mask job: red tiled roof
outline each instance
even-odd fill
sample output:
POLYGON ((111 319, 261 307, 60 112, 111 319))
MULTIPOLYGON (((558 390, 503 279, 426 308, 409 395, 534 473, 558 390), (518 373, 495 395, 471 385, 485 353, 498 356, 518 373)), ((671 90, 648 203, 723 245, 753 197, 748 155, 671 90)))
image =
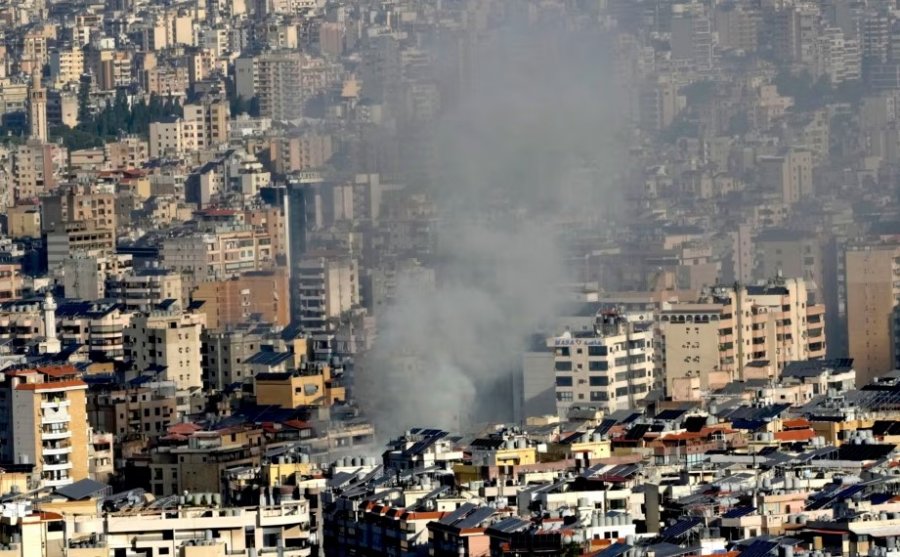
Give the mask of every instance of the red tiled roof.
POLYGON ((55 366, 45 366, 25 369, 13 370, 7 373, 7 375, 16 376, 37 373, 55 378, 69 377, 78 374, 77 369, 71 365, 57 365, 55 366))
POLYGON ((777 432, 774 433, 774 438, 779 441, 786 442, 805 441, 815 437, 815 432, 811 429, 796 429, 777 432))
POLYGON ((83 381, 79 379, 73 379, 69 380, 59 381, 44 383, 24 383, 16 386, 15 390, 23 390, 38 391, 62 389, 72 387, 87 387, 87 384, 83 381))
POLYGON ((193 433, 202 429, 199 425, 192 423, 179 423, 171 426, 167 429, 169 434, 174 434, 189 435, 193 433))
POLYGON ((811 424, 807 419, 803 418, 795 418, 783 420, 782 424, 783 428, 788 429, 808 428, 811 424))

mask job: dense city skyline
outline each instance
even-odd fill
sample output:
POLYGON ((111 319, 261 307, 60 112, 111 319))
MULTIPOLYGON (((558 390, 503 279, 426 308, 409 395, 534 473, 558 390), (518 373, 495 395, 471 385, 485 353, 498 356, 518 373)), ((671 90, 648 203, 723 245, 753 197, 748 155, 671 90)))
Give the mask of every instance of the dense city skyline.
POLYGON ((0 3, 0 545, 0 557, 507 557, 540 555, 616 557, 900 557, 900 189, 900 1, 886 0, 27 0, 0 3))

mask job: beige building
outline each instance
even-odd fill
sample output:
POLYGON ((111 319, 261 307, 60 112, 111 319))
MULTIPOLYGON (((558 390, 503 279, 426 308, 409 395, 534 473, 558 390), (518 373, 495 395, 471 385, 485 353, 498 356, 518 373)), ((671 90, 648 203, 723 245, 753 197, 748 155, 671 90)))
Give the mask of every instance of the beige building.
POLYGON ((57 88, 69 84, 78 84, 84 71, 85 63, 84 52, 79 46, 74 44, 66 47, 54 48, 50 54, 50 79, 57 88))
POLYGON ((168 120, 151 123, 149 127, 149 154, 151 159, 159 158, 165 156, 171 156, 178 157, 189 151, 196 151, 205 147, 205 135, 202 121, 192 120, 187 120, 183 118, 174 118, 168 120))
POLYGON ((622 409, 634 408, 644 398, 654 386, 655 380, 653 336, 652 330, 639 327, 617 313, 611 312, 598 315, 594 330, 570 332, 548 340, 548 346, 554 350, 555 387, 558 416, 565 418, 571 408, 593 408, 609 413, 622 409))
POLYGON ((229 107, 227 102, 220 100, 206 100, 200 103, 184 105, 182 118, 173 119, 151 123, 149 131, 149 158, 156 158, 167 155, 178 156, 193 151, 227 143, 228 139, 229 107))
POLYGON ((89 392, 87 405, 89 419, 92 427, 113 433, 123 438, 138 435, 149 437, 165 435, 169 427, 178 422, 177 396, 177 392, 173 393, 175 387, 161 388, 159 383, 125 390, 117 390, 102 392, 89 392))
POLYGON ((220 100, 205 100, 196 104, 188 104, 184 106, 184 120, 199 123, 203 140, 202 144, 206 147, 220 145, 228 142, 228 126, 230 118, 228 101, 220 100))
POLYGON ((6 209, 8 233, 11 238, 41 238, 41 210, 39 205, 17 205, 6 209))
POLYGON ((77 126, 79 122, 79 106, 77 89, 73 86, 68 89, 52 89, 48 90, 47 104, 47 119, 50 126, 63 125, 73 128, 77 126))
POLYGON ((205 324, 204 314, 184 312, 175 305, 169 305, 167 309, 158 309, 146 314, 136 315, 127 329, 126 334, 130 341, 127 352, 132 362, 132 376, 151 374, 161 381, 172 381, 180 389, 202 387, 201 348, 200 336, 205 324))
POLYGON ((824 306, 807 304, 808 294, 803 280, 777 278, 762 286, 742 286, 735 289, 717 288, 710 294, 693 303, 665 303, 660 316, 660 329, 663 351, 661 362, 668 392, 673 392, 676 382, 684 378, 699 377, 698 393, 719 387, 733 380, 757 379, 761 369, 766 376, 776 376, 788 362, 818 359, 825 357, 824 306))
POLYGON ((0 413, 3 417, 4 430, 0 444, 0 454, 5 462, 34 463, 36 475, 44 487, 56 487, 70 484, 89 476, 88 448, 89 444, 89 427, 87 421, 85 395, 87 386, 73 366, 57 366, 7 371, 0 385, 0 390, 4 395, 0 400, 0 413))
POLYGON ((14 181, 13 202, 32 202, 39 195, 56 187, 58 183, 58 177, 62 170, 67 166, 68 162, 65 148, 58 144, 29 141, 23 145, 19 145, 13 153, 12 162, 14 181))
POLYGON ((269 52, 252 58, 240 58, 235 61, 237 94, 248 99, 255 96, 259 99, 261 115, 274 120, 293 121, 302 119, 302 108, 301 95, 305 93, 303 86, 303 75, 306 58, 302 53, 294 51, 269 52))
POLYGON ((21 266, 17 263, 2 263, 0 266, 0 302, 22 298, 23 286, 23 281, 21 273, 21 266))
POLYGON ((72 185, 41 198, 42 212, 42 226, 44 231, 51 231, 59 226, 71 223, 84 223, 87 227, 116 230, 115 206, 116 198, 114 193, 100 189, 93 191, 87 186, 76 186, 72 185))
POLYGON ((333 154, 333 145, 332 136, 325 134, 310 133, 295 137, 276 137, 271 139, 269 143, 270 158, 276 172, 282 174, 299 171, 321 168, 329 161, 333 154))
POLYGON ((865 245, 848 246, 846 253, 845 274, 848 344, 849 355, 853 358, 859 385, 865 385, 873 379, 896 368, 898 344, 896 337, 898 329, 896 311, 900 294, 900 244, 869 244, 865 245))
POLYGON ((812 169, 813 165, 812 153, 808 150, 802 149, 792 149, 783 155, 759 157, 757 163, 762 187, 766 190, 781 195, 783 204, 792 205, 808 197, 814 193, 812 169))
POLYGON ((96 80, 97 86, 102 90, 106 91, 113 90, 119 87, 126 87, 132 84, 133 80, 132 73, 132 53, 127 50, 100 50, 92 53, 86 63, 90 65, 96 80))
POLYGON ((143 164, 149 160, 149 143, 146 141, 136 136, 127 136, 115 142, 106 143, 104 147, 107 164, 111 169, 127 169, 140 168, 143 164))
MULTIPOLYGON (((331 368, 327 365, 310 364, 307 368, 299 371, 290 371, 283 373, 259 373, 254 376, 254 387, 257 404, 266 406, 271 405, 278 406, 282 408, 299 408, 305 406, 329 406, 347 399, 343 383, 338 379, 333 378, 331 368)), ((266 356, 264 351, 261 355, 266 356)))

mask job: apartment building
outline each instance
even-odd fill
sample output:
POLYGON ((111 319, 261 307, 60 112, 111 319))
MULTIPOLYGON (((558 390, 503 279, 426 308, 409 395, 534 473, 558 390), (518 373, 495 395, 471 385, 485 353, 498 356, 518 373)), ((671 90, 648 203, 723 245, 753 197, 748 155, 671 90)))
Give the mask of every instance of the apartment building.
POLYGON ((808 296, 804 280, 776 277, 764 285, 731 288, 719 287, 695 302, 664 304, 660 317, 660 331, 663 354, 661 359, 668 393, 674 392, 677 382, 685 378, 699 378, 699 389, 703 391, 716 388, 736 379, 744 380, 750 374, 752 366, 769 365, 773 375, 779 373, 788 362, 818 359, 825 357, 824 306, 807 304, 808 296))
POLYGON ((37 238, 41 237, 41 210, 40 206, 31 204, 23 204, 7 208, 7 231, 9 236, 14 239, 27 238, 37 238))
POLYGON ((235 62, 235 80, 238 95, 247 99, 258 96, 260 107, 260 113, 264 117, 282 121, 294 121, 302 118, 302 108, 301 95, 308 94, 303 88, 303 74, 307 59, 302 53, 294 51, 274 51, 250 58, 238 58, 235 62))
POLYGON ((77 91, 73 85, 66 89, 49 89, 47 92, 47 120, 50 127, 63 125, 74 128, 79 124, 78 96, 77 91))
POLYGON ((148 503, 125 500, 117 501, 118 509, 108 513, 82 513, 67 515, 65 531, 70 532, 65 545, 67 555, 86 557, 127 554, 133 552, 150 557, 178 556, 185 557, 209 557, 277 554, 282 557, 310 557, 313 553, 310 503, 302 498, 294 499, 293 493, 283 495, 279 492, 278 503, 264 502, 257 506, 237 506, 222 508, 218 490, 188 492, 183 501, 148 503))
POLYGON ((210 389, 221 390, 236 383, 250 382, 251 376, 248 360, 261 349, 264 343, 269 343, 273 329, 262 325, 254 325, 246 322, 232 328, 221 330, 210 328, 204 330, 202 338, 203 344, 202 348, 203 352, 204 384, 210 389))
POLYGON ((282 326, 290 325, 290 296, 287 272, 284 267, 277 267, 272 269, 248 272, 236 277, 224 280, 200 283, 191 293, 191 301, 203 303, 199 310, 206 314, 208 328, 213 329, 236 326, 252 320, 282 326))
POLYGON ((605 312, 598 316, 594 330, 570 332, 548 340, 548 346, 554 350, 554 370, 556 385, 557 414, 562 417, 567 416, 570 408, 597 408, 608 414, 620 409, 634 408, 636 404, 645 398, 655 384, 653 333, 651 329, 638 326, 616 312, 605 312))
POLYGON ((78 84, 84 71, 85 65, 85 59, 83 50, 77 44, 73 44, 66 47, 61 47, 54 49, 50 52, 50 78, 52 83, 58 88, 68 84, 78 84))
POLYGON ((205 99, 198 103, 184 105, 183 113, 185 120, 200 123, 204 146, 214 146, 223 144, 228 142, 228 136, 230 115, 228 102, 220 99, 205 99))
POLYGON ((37 341, 45 335, 45 323, 43 313, 43 299, 32 298, 27 300, 12 300, 0 304, 0 340, 9 342, 15 350, 23 349, 30 344, 37 341))
POLYGON ((2 263, 0 266, 0 302, 8 301, 21 298, 23 289, 23 281, 21 273, 21 265, 14 263, 2 263))
POLYGON ((184 492, 221 493, 223 489, 222 481, 226 470, 240 466, 260 466, 264 438, 263 429, 251 426, 233 427, 210 431, 200 430, 198 426, 191 424, 179 424, 169 429, 180 432, 180 437, 165 445, 161 445, 152 451, 150 457, 151 485, 155 496, 165 496, 176 495, 184 492))
POLYGON ((107 296, 117 300, 128 311, 137 311, 146 312, 168 300, 177 300, 183 303, 182 275, 177 272, 156 267, 136 270, 132 269, 118 278, 107 283, 107 296))
POLYGON ((104 91, 110 91, 120 87, 127 87, 133 83, 132 68, 132 52, 125 50, 105 50, 89 51, 85 61, 86 66, 90 67, 96 80, 97 87, 104 91))
POLYGON ((359 285, 357 264, 355 260, 335 254, 323 254, 308 254, 295 265, 293 271, 291 291, 292 317, 304 331, 325 331, 330 327, 330 323, 352 308, 359 305, 359 285))
MULTIPOLYGON (((285 372, 255 374, 253 381, 257 404, 265 406, 272 405, 284 408, 299 408, 307 406, 328 406, 347 400, 344 384, 341 378, 333 376, 333 370, 329 365, 310 363, 301 365, 301 369, 285 372)), ((279 357, 283 353, 262 351, 252 356, 249 363, 266 358, 279 357)))
POLYGON ((114 169, 131 169, 141 167, 149 158, 149 143, 137 136, 126 136, 114 142, 104 144, 105 156, 109 168, 114 169))
POLYGON ((860 385, 865 385, 875 378, 896 368, 899 360, 900 346, 898 339, 899 324, 897 308, 900 297, 900 244, 862 243, 847 246, 845 257, 845 277, 848 346, 849 356, 853 358, 860 385))
POLYGON ((280 174, 322 168, 333 155, 333 143, 331 134, 306 133, 299 136, 291 137, 275 137, 269 140, 269 156, 275 171, 280 174))
POLYGON ((105 190, 82 185, 71 185, 41 198, 42 218, 42 226, 44 231, 49 232, 70 223, 83 223, 87 226, 99 229, 116 229, 116 194, 111 190, 105 190))
POLYGON ((22 145, 17 146, 11 155, 14 180, 13 202, 30 201, 44 192, 51 190, 57 186, 61 172, 68 164, 66 148, 53 143, 43 143, 39 141, 29 141, 22 145))
POLYGON ((6 372, 0 384, 0 415, 2 419, 2 435, 0 439, 0 454, 4 462, 33 463, 35 467, 34 473, 44 487, 59 487, 89 477, 89 428, 87 420, 85 396, 87 385, 73 366, 56 366, 20 369, 6 372))
POLYGON ((107 281, 116 281, 132 270, 132 256, 128 254, 104 253, 97 254, 78 252, 65 259, 59 269, 60 277, 64 287, 64 295, 68 298, 87 300, 99 300, 107 297, 107 281))
POLYGON ((160 250, 161 266, 179 272, 183 277, 183 286, 188 293, 194 288, 204 282, 229 278, 251 271, 267 269, 274 265, 274 258, 271 238, 264 232, 244 226, 221 227, 215 232, 190 234, 164 239, 160 250))
POLYGON ((89 476, 91 480, 103 483, 107 483, 112 479, 115 472, 114 459, 114 436, 110 433, 99 433, 89 430, 90 435, 88 457, 89 455, 89 476))
POLYGON ((814 192, 812 171, 813 163, 813 156, 811 150, 801 149, 792 149, 782 155, 759 157, 757 164, 760 175, 760 181, 763 188, 769 191, 780 195, 784 204, 789 206, 809 197, 814 192))
POLYGON ((51 231, 46 233, 47 259, 48 269, 51 273, 62 265, 64 261, 72 255, 80 253, 101 254, 112 254, 115 250, 116 239, 114 230, 106 228, 97 228, 89 223, 79 222, 73 222, 57 227, 51 231))
POLYGON ((122 361, 125 356, 125 330, 130 322, 132 314, 113 302, 102 301, 64 300, 57 305, 55 316, 59 338, 63 346, 70 345, 78 345, 87 346, 92 361, 122 361))
POLYGON ((149 155, 151 159, 163 157, 180 157, 189 152, 193 152, 206 147, 205 140, 205 133, 203 121, 183 118, 170 118, 151 123, 149 127, 149 155))
POLYGON ((126 334, 129 340, 126 355, 132 365, 131 376, 150 375, 161 381, 172 381, 180 389, 196 388, 202 387, 201 348, 200 336, 205 324, 204 314, 182 311, 176 301, 159 307, 148 313, 136 315, 126 330, 126 334))
POLYGON ((228 139, 229 108, 227 102, 220 100, 205 100, 199 103, 188 104, 183 107, 183 117, 151 123, 149 131, 149 157, 154 158, 165 156, 180 156, 193 151, 227 143, 228 139))
POLYGON ((99 431, 107 431, 123 438, 130 436, 138 436, 155 437, 165 435, 169 428, 177 423, 180 415, 177 402, 177 390, 172 383, 153 383, 134 388, 123 388, 117 387, 109 389, 92 388, 87 400, 87 409, 89 421, 92 427, 99 431))

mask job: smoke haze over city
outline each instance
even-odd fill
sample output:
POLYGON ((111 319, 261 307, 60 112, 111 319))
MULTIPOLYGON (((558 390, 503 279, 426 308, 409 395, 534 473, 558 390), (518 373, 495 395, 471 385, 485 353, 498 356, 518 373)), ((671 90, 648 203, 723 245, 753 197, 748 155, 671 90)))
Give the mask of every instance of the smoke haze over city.
POLYGON ((421 284, 399 284, 395 302, 379 320, 379 333, 373 352, 362 362, 355 393, 378 427, 390 432, 424 422, 443 427, 466 427, 482 421, 511 419, 514 393, 513 372, 521 365, 520 355, 534 331, 543 330, 563 299, 561 288, 566 282, 567 224, 607 221, 620 199, 614 182, 623 148, 623 105, 609 57, 611 42, 601 32, 554 28, 535 28, 512 24, 502 26, 489 42, 476 47, 471 87, 462 93, 460 103, 441 117, 434 130, 432 185, 439 215, 436 289, 423 288, 421 284))

